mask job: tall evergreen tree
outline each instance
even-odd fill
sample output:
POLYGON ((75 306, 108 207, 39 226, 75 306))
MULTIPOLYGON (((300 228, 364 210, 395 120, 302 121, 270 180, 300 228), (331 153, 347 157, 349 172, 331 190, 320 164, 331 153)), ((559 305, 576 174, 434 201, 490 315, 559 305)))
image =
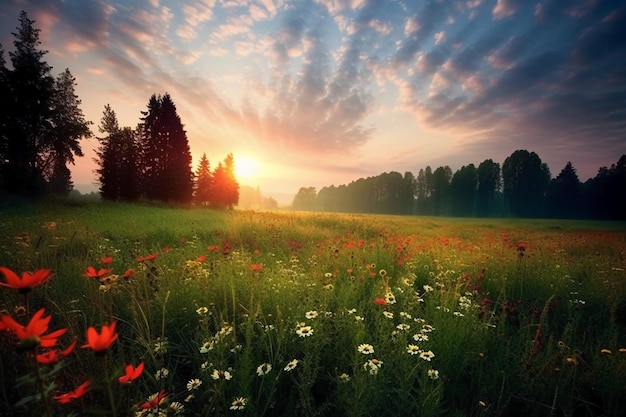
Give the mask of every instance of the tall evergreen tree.
MULTIPOLYGON (((45 182, 51 181, 54 174, 56 182, 70 171, 62 168, 63 165, 74 162, 74 155, 83 156, 79 143, 80 139, 91 136, 89 125, 79 107, 80 101, 75 93, 75 79, 67 69, 55 80, 51 74, 52 67, 43 60, 48 51, 40 50, 39 30, 33 27, 34 23, 24 11, 20 14, 18 30, 14 34, 14 51, 9 53, 13 69, 9 71, 5 66, 3 51, 0 46, 0 93, 2 97, 2 104, 0 120, 0 184, 0 188, 11 193, 34 196, 46 191, 45 182)), ((68 180, 65 185, 72 183, 68 180)))
POLYGON ((18 32, 13 33, 15 50, 9 53, 13 69, 7 73, 7 81, 10 92, 8 97, 3 98, 7 103, 8 116, 3 139, 5 140, 6 160, 3 173, 10 193, 29 195, 40 194, 43 190, 43 172, 39 155, 41 149, 48 149, 50 144, 49 133, 52 127, 50 121, 52 117, 51 102, 54 92, 54 80, 51 74, 51 67, 44 61, 45 51, 38 49, 40 44, 39 35, 40 30, 33 27, 34 21, 28 18, 27 12, 22 11, 19 18, 18 32))
POLYGON ((460 216, 470 216, 474 214, 474 207, 476 199, 478 184, 478 175, 477 170, 473 164, 466 165, 468 166, 463 166, 453 174, 450 184, 451 209, 453 215, 460 216))
POLYGON ((108 103, 104 110, 99 130, 104 136, 98 138, 100 146, 96 151, 98 158, 94 160, 98 163, 99 167, 96 171, 100 185, 100 193, 103 199, 112 200, 123 200, 130 201, 138 199, 140 194, 139 179, 139 168, 137 164, 138 146, 136 134, 130 127, 120 128, 116 115, 108 103))
POLYGON ((208 205, 211 200, 213 181, 213 176, 210 169, 210 163, 204 152, 198 166, 195 176, 194 198, 195 204, 208 205))
POLYGON ((577 175, 576 170, 569 161, 556 178, 551 180, 547 189, 546 196, 546 202, 545 213, 548 217, 565 218, 573 218, 580 215, 580 198, 582 185, 577 175))
POLYGON ((191 202, 193 194, 193 184, 192 159, 186 133, 170 95, 166 93, 162 98, 154 95, 150 98, 147 111, 143 112, 141 128, 141 143, 143 152, 141 165, 144 191, 146 197, 162 201, 191 202))

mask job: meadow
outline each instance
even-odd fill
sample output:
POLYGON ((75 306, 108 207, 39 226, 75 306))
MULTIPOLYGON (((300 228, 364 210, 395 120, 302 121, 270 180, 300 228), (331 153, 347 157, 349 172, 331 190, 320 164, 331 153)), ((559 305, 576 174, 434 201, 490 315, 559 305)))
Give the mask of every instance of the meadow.
POLYGON ((622 416, 626 405, 626 224, 551 220, 469 219, 279 212, 228 211, 104 203, 70 206, 60 204, 0 206, 0 416, 176 416, 622 416))

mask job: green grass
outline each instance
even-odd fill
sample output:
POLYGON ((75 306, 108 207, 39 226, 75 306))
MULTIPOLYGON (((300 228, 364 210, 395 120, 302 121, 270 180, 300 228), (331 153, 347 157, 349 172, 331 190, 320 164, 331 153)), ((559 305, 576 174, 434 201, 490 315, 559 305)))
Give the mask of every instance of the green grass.
POLYGON ((119 338, 103 357, 78 347, 57 366, 36 366, 28 355, 16 351, 13 336, 0 333, 2 415, 85 415, 135 415, 139 404, 163 388, 170 403, 183 404, 182 415, 349 416, 395 415, 402 416, 619 416, 626 405, 623 388, 626 381, 626 225, 584 221, 468 219, 276 212, 220 211, 122 204, 96 204, 71 207, 60 205, 0 207, 0 264, 18 273, 49 267, 56 276, 28 295, 28 313, 23 313, 25 297, 10 288, 0 288, 0 310, 24 324, 42 306, 52 317, 50 329, 67 328, 61 348, 75 338, 84 345, 86 329, 117 321, 119 338), (49 397, 71 390, 89 378, 93 390, 69 404, 58 404, 49 397), (124 364, 145 362, 144 374, 127 387, 116 383, 124 364), (101 281, 83 276, 88 266, 113 268, 101 281), (361 344, 372 344, 374 352, 366 355, 357 350, 361 344), (186 383, 197 377, 203 384, 189 392, 186 383), (271 364, 268 375, 257 375, 258 366, 271 364), (236 399, 244 398, 243 410, 230 409, 236 399), (136 258, 156 254, 156 259, 139 263, 136 258), (127 280, 121 276, 131 267, 136 272, 127 280), (298 362, 292 371, 285 368, 295 358, 298 362), (100 258, 111 256, 112 262, 104 266, 100 258), (311 328, 310 336, 298 335, 311 328), (388 299, 384 306, 374 300, 388 299))

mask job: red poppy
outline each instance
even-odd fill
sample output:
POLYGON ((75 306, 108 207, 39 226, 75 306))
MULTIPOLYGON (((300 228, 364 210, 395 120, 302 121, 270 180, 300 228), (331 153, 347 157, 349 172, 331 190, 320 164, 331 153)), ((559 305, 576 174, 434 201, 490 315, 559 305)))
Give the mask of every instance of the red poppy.
POLYGON ((36 286, 43 284, 53 276, 48 269, 41 269, 31 273, 23 271, 21 279, 16 273, 5 267, 0 266, 0 272, 4 275, 6 282, 0 282, 0 285, 11 288, 17 289, 19 293, 25 294, 31 291, 36 286))
POLYGON ((131 363, 125 367, 125 374, 119 377, 118 380, 121 384, 130 384, 134 380, 138 378, 142 374, 144 367, 144 362, 141 362, 135 369, 131 363))
POLYGON ((45 364, 50 364, 58 362, 64 357, 68 356, 73 350, 75 346, 77 341, 75 339, 65 350, 53 349, 49 349, 42 353, 35 355, 37 362, 45 364))
POLYGON ((30 350, 40 346, 46 348, 50 348, 56 345, 58 338, 67 332, 67 329, 61 329, 45 335, 43 334, 47 331, 51 316, 43 318, 44 310, 43 308, 34 314, 27 326, 25 327, 16 322, 13 318, 7 315, 0 315, 0 320, 3 324, 4 328, 13 332, 20 341, 18 344, 18 350, 30 350))
POLYGON ((74 390, 66 393, 55 396, 53 398, 62 404, 66 404, 85 395, 90 389, 90 381, 88 380, 82 384, 74 390))
POLYGON ((139 404, 139 408, 142 409, 149 409, 158 408, 162 401, 166 399, 168 394, 167 394, 165 390, 161 390, 159 393, 151 395, 148 399, 148 400, 143 402, 139 404))
POLYGON ((151 261, 155 260, 158 256, 158 254, 157 253, 153 253, 144 257, 144 256, 137 257, 136 260, 139 262, 151 261))
POLYGON ((101 329, 101 333, 98 333, 94 327, 89 327, 87 330, 87 342, 89 342, 81 347, 85 348, 90 348, 97 353, 106 351, 111 345, 118 337, 118 333, 115 333, 116 321, 115 321, 110 325, 103 325, 101 329))
POLYGON ((203 255, 199 256, 196 260, 198 262, 202 262, 206 260, 207 256, 208 255, 203 255))
POLYGON ((376 298, 374 301, 378 304, 383 306, 387 305, 387 303, 384 299, 380 298, 376 298))
POLYGON ((112 268, 101 268, 98 270, 91 266, 88 266, 87 269, 86 273, 82 274, 82 276, 90 278, 99 278, 112 272, 112 268))
POLYGON ((220 248, 218 245, 210 245, 206 248, 210 251, 214 252, 218 252, 220 248))
POLYGON ((106 264, 110 264, 112 261, 113 260, 112 257, 101 257, 101 262, 106 264))
POLYGON ((259 264, 253 264, 251 265, 251 269, 254 271, 259 271, 263 270, 263 264, 261 263, 257 263, 259 264))
POLYGON ((135 271, 134 269, 130 268, 129 270, 128 268, 122 276, 124 278, 129 278, 134 275, 135 271))
POLYGON ((162 252, 167 253, 171 251, 171 248, 166 246, 167 247, 163 247, 162 250, 162 252))

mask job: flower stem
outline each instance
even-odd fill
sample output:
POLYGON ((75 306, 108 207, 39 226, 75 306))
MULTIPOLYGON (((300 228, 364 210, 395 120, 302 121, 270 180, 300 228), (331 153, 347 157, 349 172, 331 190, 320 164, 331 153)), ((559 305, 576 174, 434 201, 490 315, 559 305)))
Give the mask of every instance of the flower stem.
POLYGON ((50 403, 46 394, 45 384, 42 376, 39 364, 36 359, 33 359, 37 383, 37 387, 46 411, 45 415, 49 417, 53 417, 52 410, 50 403))

